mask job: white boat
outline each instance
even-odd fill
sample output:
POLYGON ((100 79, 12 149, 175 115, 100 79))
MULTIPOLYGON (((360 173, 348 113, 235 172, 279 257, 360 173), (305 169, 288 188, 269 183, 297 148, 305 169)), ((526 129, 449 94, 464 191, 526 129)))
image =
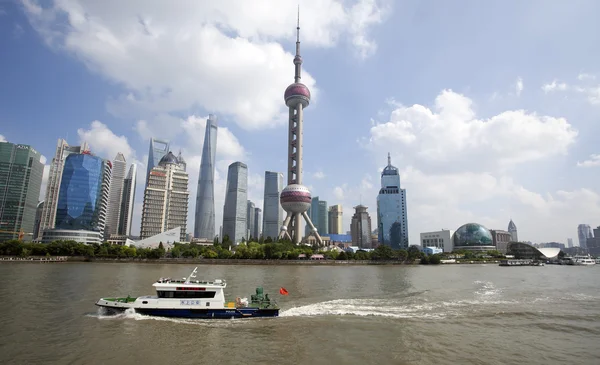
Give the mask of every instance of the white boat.
POLYGON ((263 294, 262 287, 256 288, 256 294, 251 295, 251 300, 249 304, 247 298, 236 298, 235 302, 226 302, 224 291, 226 287, 226 281, 219 279, 208 281, 190 280, 196 277, 197 266, 187 279, 177 280, 166 278, 161 278, 154 283, 156 295, 151 295, 136 297, 119 297, 101 298, 95 304, 103 308, 109 313, 117 313, 132 309, 136 312, 147 315, 165 317, 219 319, 258 317, 276 317, 279 313, 279 309, 275 301, 269 298, 269 294, 263 294))
POLYGON ((572 260, 574 265, 586 266, 595 265, 596 261, 588 254, 589 255, 577 255, 572 258, 572 260))

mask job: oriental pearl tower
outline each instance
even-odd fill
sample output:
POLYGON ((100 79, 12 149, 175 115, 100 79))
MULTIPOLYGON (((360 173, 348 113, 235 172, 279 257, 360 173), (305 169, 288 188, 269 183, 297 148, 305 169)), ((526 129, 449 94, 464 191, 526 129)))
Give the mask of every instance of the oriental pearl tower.
POLYGON ((301 71, 302 59, 300 55, 299 24, 299 11, 298 13, 296 52, 293 62, 295 66, 295 81, 286 88, 284 95, 284 100, 289 109, 288 146, 288 185, 281 191, 280 202, 287 214, 280 231, 279 239, 286 237, 296 244, 300 243, 302 238, 301 231, 301 216, 303 216, 320 245, 322 240, 306 212, 311 206, 311 194, 309 189, 302 184, 303 116, 303 109, 309 105, 310 99, 310 92, 307 86, 301 83, 301 71))

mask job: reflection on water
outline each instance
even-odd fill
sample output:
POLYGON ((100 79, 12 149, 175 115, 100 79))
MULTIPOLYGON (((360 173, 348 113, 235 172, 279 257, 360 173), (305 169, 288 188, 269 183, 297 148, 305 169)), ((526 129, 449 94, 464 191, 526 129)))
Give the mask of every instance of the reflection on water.
POLYGON ((504 268, 493 265, 467 265, 429 267, 383 266, 199 266, 199 278, 228 280, 227 293, 230 297, 250 295, 258 285, 277 299, 282 309, 279 318, 238 320, 198 320, 155 318, 128 312, 115 316, 107 316, 93 304, 101 296, 153 294, 151 284, 159 277, 186 277, 193 268, 181 265, 79 263, 55 264, 1 263, 0 268, 0 324, 0 362, 16 364, 30 363, 119 364, 138 362, 153 364, 176 362, 182 364, 213 363, 342 364, 386 363, 403 364, 490 364, 523 363, 533 364, 570 363, 600 363, 600 351, 596 348, 600 335, 600 285, 597 279, 600 267, 568 267, 560 266, 504 268), (284 286, 291 295, 281 297, 277 291, 284 286))

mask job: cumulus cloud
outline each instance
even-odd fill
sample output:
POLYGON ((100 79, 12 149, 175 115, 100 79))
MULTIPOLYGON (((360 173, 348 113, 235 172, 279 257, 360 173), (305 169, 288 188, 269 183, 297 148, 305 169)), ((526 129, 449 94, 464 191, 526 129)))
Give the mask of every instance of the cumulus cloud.
POLYGON ((585 73, 580 73, 577 77, 578 82, 574 82, 568 86, 566 83, 559 83, 555 80, 551 83, 542 85, 542 89, 546 93, 553 91, 569 92, 575 95, 583 95, 588 103, 592 105, 600 105, 600 84, 595 83, 596 75, 585 73))
MULTIPOLYGON (((296 18, 296 3, 285 1, 236 1, 177 3, 150 2, 140 0, 128 1, 126 5, 118 2, 99 2, 90 0, 70 1, 54 1, 50 6, 34 0, 22 0, 30 22, 51 47, 65 50, 84 63, 92 70, 121 85, 126 91, 109 102, 109 110, 118 115, 146 115, 141 119, 148 120, 158 114, 171 113, 200 106, 219 114, 229 114, 242 128, 251 129, 269 127, 283 122, 282 90, 292 81, 293 67, 292 54, 284 49, 293 49, 296 18)), ((331 47, 346 39, 362 58, 372 54, 376 48, 375 43, 367 36, 371 27, 382 22, 385 9, 373 0, 357 0, 349 2, 339 0, 303 1, 301 23, 303 44, 309 47, 331 47)), ((319 96, 314 77, 304 71, 302 81, 312 90, 314 99, 319 96)))
POLYGON ((318 171, 313 174, 313 176, 314 178, 320 180, 325 178, 326 176, 322 171, 318 171))
POLYGON ((376 124, 370 128, 370 136, 366 144, 369 148, 380 149, 388 149, 402 156, 404 161, 415 162, 446 163, 451 162, 460 164, 476 156, 481 163, 479 167, 468 165, 463 166, 470 169, 477 168, 492 169, 498 167, 510 167, 517 164, 538 160, 552 156, 566 154, 569 147, 573 144, 578 133, 565 119, 528 113, 523 110, 506 111, 487 119, 476 118, 472 100, 465 96, 445 89, 435 100, 434 108, 430 109, 422 105, 414 105, 410 107, 399 107, 392 112, 388 122, 376 124))
POLYGON ((567 90, 568 87, 566 83, 558 83, 556 79, 549 83, 545 84, 541 87, 544 92, 547 93, 554 91, 562 91, 567 90))
POLYGON ((124 135, 119 136, 115 135, 107 126, 99 121, 93 121, 88 129, 79 128, 77 132, 81 143, 86 142, 89 144, 91 152, 98 155, 103 158, 112 160, 119 152, 123 154, 128 162, 131 162, 135 157, 135 152, 129 144, 127 139, 124 135))
POLYGON ((0 142, 6 142, 7 141, 5 137, 2 135, 0 135, 0 142))
POLYGON ((589 158, 589 159, 586 160, 582 162, 577 162, 577 166, 580 167, 587 167, 600 166, 600 154, 591 154, 589 158))

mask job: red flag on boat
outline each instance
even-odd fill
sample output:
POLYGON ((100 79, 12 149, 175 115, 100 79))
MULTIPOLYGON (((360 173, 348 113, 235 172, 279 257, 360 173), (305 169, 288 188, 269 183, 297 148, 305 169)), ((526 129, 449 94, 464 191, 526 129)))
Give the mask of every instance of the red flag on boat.
POLYGON ((285 288, 281 287, 279 292, 280 292, 281 295, 287 295, 289 294, 287 290, 285 288))

